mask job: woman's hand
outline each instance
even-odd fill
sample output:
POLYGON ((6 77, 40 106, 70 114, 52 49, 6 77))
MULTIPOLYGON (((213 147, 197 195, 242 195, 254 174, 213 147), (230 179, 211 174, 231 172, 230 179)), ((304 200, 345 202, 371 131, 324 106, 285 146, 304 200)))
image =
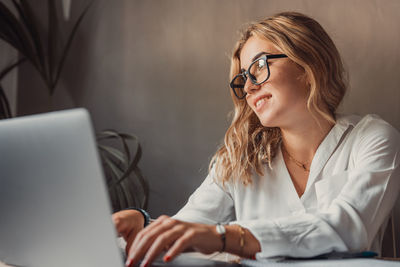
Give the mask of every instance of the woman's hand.
POLYGON ((117 212, 112 215, 112 219, 115 225, 117 231, 120 236, 122 236, 127 243, 126 250, 127 255, 133 242, 136 236, 144 227, 144 217, 139 211, 135 210, 124 210, 117 212))
POLYGON ((129 251, 126 264, 128 266, 132 266, 143 259, 141 266, 149 266, 152 261, 163 251, 167 251, 164 257, 164 261, 169 261, 176 257, 178 254, 188 249, 194 250, 206 254, 221 250, 223 245, 220 237, 213 225, 198 224, 179 221, 163 215, 138 233, 129 251))

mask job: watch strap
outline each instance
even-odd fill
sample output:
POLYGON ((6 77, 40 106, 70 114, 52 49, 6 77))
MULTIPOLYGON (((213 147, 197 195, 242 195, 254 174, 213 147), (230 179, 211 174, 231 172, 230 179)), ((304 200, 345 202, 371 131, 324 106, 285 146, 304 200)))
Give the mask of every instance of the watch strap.
POLYGON ((216 230, 217 232, 220 236, 221 240, 223 244, 221 251, 221 252, 225 251, 226 243, 226 231, 225 226, 220 223, 216 224, 216 230))

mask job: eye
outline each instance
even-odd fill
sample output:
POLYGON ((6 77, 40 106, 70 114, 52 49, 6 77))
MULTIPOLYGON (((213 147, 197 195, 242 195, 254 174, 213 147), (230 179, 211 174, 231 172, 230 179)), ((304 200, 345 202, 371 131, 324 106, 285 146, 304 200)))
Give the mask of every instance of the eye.
POLYGON ((259 59, 256 65, 257 65, 257 68, 260 69, 264 68, 266 65, 266 61, 263 59, 259 59))

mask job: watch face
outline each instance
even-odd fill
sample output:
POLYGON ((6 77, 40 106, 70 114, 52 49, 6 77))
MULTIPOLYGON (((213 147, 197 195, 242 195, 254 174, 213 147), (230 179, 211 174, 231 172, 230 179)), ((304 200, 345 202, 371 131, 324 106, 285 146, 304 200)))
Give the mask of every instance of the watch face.
POLYGON ((216 228, 217 233, 221 234, 225 234, 226 232, 226 230, 224 226, 220 224, 218 224, 217 223, 216 228))

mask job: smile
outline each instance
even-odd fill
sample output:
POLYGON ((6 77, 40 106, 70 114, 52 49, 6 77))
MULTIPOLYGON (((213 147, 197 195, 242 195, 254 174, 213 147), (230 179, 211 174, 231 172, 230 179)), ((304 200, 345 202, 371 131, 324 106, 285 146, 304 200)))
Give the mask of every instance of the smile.
POLYGON ((254 105, 257 110, 261 108, 266 102, 266 101, 272 97, 272 95, 268 94, 269 95, 265 95, 257 98, 254 105))
POLYGON ((263 99, 258 100, 256 104, 256 107, 258 107, 264 103, 265 102, 265 98, 261 98, 263 99))

